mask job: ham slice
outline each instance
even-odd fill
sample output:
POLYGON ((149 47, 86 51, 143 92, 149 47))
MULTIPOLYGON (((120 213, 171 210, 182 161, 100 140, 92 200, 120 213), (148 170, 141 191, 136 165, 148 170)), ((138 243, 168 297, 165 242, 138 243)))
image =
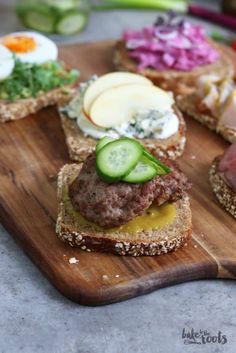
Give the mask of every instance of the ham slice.
POLYGON ((206 83, 204 89, 207 93, 204 98, 201 102, 198 107, 201 112, 204 112, 205 110, 209 110, 212 114, 214 116, 215 107, 217 106, 217 102, 219 101, 219 95, 217 87, 214 83, 206 83))
POLYGON ((223 110, 222 115, 221 113, 219 124, 231 129, 236 130, 236 89, 234 89, 228 99, 223 110))
POLYGON ((225 180, 230 187, 236 192, 236 143, 234 143, 228 148, 221 159, 219 164, 218 167, 219 172, 223 174, 225 180))
POLYGON ((224 80, 220 79, 217 75, 204 75, 198 79, 197 86, 197 94, 200 100, 197 104, 197 109, 202 113, 209 114, 216 118, 218 127, 226 128, 236 130, 236 87, 234 81, 230 77, 226 77, 224 80))

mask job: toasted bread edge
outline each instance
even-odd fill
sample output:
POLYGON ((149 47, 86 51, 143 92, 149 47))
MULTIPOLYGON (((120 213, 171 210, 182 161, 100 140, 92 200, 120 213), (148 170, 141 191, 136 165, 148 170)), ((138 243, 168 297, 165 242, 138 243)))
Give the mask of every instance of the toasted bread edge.
MULTIPOLYGON (((160 71, 148 68, 140 72, 139 73, 152 80, 154 84, 166 90, 170 90, 178 94, 185 95, 190 94, 195 91, 196 79, 206 73, 212 73, 217 72, 223 78, 226 76, 236 76, 236 64, 235 66, 236 56, 232 49, 222 44, 217 43, 209 39, 209 41, 214 48, 220 53, 220 58, 215 63, 196 68, 189 72, 184 72, 173 70, 168 70, 160 71)), ((128 71, 138 73, 137 63, 129 57, 128 52, 123 41, 121 40, 116 43, 114 50, 113 62, 116 69, 120 71, 128 71)))
POLYGON ((214 117, 208 114, 204 113, 198 111, 196 105, 196 96, 193 92, 193 94, 186 96, 182 96, 177 99, 177 104, 180 110, 185 114, 186 114, 202 124, 202 125, 206 126, 211 130, 216 132, 222 136, 225 140, 231 143, 236 142, 236 130, 232 129, 220 124, 218 124, 218 120, 214 117))
POLYGON ((162 231, 156 230, 152 230, 152 241, 143 241, 144 237, 143 235, 140 236, 140 240, 131 241, 130 235, 123 234, 122 239, 119 239, 119 233, 115 232, 114 234, 108 236, 104 233, 97 235, 94 229, 89 230, 79 229, 73 225, 73 220, 68 214, 63 199, 63 195, 70 179, 72 174, 77 170, 77 175, 80 168, 79 164, 73 164, 69 165, 65 165, 58 174, 58 216, 56 230, 59 239, 73 247, 77 247, 88 252, 92 251, 109 252, 119 255, 129 255, 133 256, 152 255, 160 255, 177 249, 185 244, 192 232, 191 210, 190 209, 189 198, 187 194, 184 195, 182 199, 176 202, 176 206, 178 214, 173 224, 166 226, 162 231), (160 237, 159 232, 162 233, 160 237))
MULTIPOLYGON (((95 148, 97 142, 94 138, 90 137, 84 135, 77 125, 76 120, 68 118, 68 117, 60 111, 61 121, 62 127, 66 138, 66 142, 71 160, 80 162, 84 160, 95 148)), ((155 155, 161 157, 165 157, 174 160, 182 155, 185 147, 186 141, 186 125, 182 114, 179 109, 175 107, 180 123, 178 132, 174 135, 169 138, 164 140, 150 139, 144 139, 139 141, 155 155)))
POLYGON ((219 202, 232 216, 236 218, 236 194, 225 182, 222 178, 220 174, 217 170, 217 168, 219 161, 219 157, 217 157, 213 162, 210 168, 209 175, 209 177, 210 183, 215 194, 219 202))
POLYGON ((14 120, 18 120, 27 117, 28 115, 36 113, 43 108, 54 105, 58 104, 62 104, 66 102, 69 98, 73 91, 72 87, 66 86, 67 87, 53 89, 53 90, 41 94, 36 97, 25 99, 21 99, 17 101, 13 102, 8 102, 0 99, 0 122, 6 122, 14 120))

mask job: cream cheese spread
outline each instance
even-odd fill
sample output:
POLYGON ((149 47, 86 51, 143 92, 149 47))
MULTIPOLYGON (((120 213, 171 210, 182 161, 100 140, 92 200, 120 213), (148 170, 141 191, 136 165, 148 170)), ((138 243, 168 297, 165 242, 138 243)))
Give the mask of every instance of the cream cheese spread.
POLYGON ((88 81, 81 84, 79 90, 72 100, 70 101, 68 105, 62 108, 62 112, 72 119, 76 119, 78 126, 84 134, 86 136, 90 136, 96 139, 103 137, 105 135, 114 138, 118 138, 122 136, 132 137, 142 139, 146 138, 165 139, 169 138, 177 132, 179 128, 179 120, 172 107, 155 109, 147 109, 140 111, 134 115, 129 120, 124 122, 120 125, 107 129, 97 126, 91 122, 85 115, 83 109, 83 97, 88 86, 94 82, 98 77, 94 76, 88 81))

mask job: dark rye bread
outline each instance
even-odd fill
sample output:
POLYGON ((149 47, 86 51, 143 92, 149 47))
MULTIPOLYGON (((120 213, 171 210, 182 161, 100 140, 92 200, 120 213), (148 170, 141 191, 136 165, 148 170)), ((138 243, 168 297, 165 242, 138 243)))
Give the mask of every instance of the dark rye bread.
POLYGON ((115 47, 114 56, 113 60, 116 70, 128 71, 141 74, 148 78, 156 85, 166 90, 173 91, 176 95, 179 94, 184 95, 192 93, 195 89, 195 85, 198 78, 203 75, 210 74, 217 74, 221 78, 234 76, 236 71, 236 56, 232 49, 221 44, 217 44, 209 39, 210 44, 220 53, 219 59, 215 62, 211 64, 198 67, 189 72, 186 72, 174 70, 168 70, 160 71, 148 68, 138 72, 138 70, 136 61, 129 57, 129 53, 125 46, 125 41, 118 41, 115 47))
POLYGON ((227 185, 227 184, 218 171, 218 165, 221 157, 217 157, 213 162, 210 169, 209 174, 209 180, 214 192, 220 203, 224 208, 236 218, 236 194, 234 190, 227 185))
POLYGON ((158 229, 154 229, 150 231, 142 231, 132 234, 116 230, 111 231, 107 230, 105 231, 101 228, 92 224, 82 224, 78 218, 78 214, 73 208, 68 193, 68 187, 77 176, 81 168, 82 164, 71 164, 63 167, 59 173, 58 180, 58 216, 56 228, 56 233, 61 240, 73 247, 77 247, 83 250, 89 251, 111 252, 115 254, 136 256, 147 255, 160 255, 175 250, 184 244, 191 234, 192 230, 191 212, 188 195, 184 194, 183 198, 175 202, 176 214, 174 221, 170 224, 158 229))
MULTIPOLYGON (((71 119, 61 112, 60 113, 62 126, 64 131, 68 148, 69 154, 71 160, 81 162, 85 160, 88 155, 94 151, 97 141, 97 140, 91 137, 85 136, 78 126, 75 119, 71 119)), ((186 125, 182 114, 175 105, 174 109, 180 121, 179 128, 178 132, 172 136, 166 139, 143 139, 139 141, 147 147, 153 154, 161 157, 165 157, 174 160, 182 155, 185 146, 186 140, 186 125)))
POLYGON ((202 112, 198 110, 198 104, 200 103, 200 99, 196 93, 193 93, 187 96, 178 96, 176 100, 179 108, 183 113, 188 115, 207 127, 211 130, 215 131, 219 134, 226 140, 231 143, 235 142, 236 140, 236 129, 228 128, 225 126, 219 123, 218 119, 212 115, 210 111, 202 112))
POLYGON ((30 98, 26 99, 21 99, 14 102, 8 102, 0 99, 0 122, 5 122, 13 120, 17 120, 26 117, 31 114, 33 114, 46 107, 49 106, 66 103, 74 90, 70 87, 67 86, 63 88, 57 88, 48 92, 43 93, 35 97, 30 98))

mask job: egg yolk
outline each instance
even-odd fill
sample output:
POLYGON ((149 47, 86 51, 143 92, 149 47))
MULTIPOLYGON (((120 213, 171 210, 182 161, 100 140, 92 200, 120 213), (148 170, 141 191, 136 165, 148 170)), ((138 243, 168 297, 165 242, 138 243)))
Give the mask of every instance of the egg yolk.
POLYGON ((34 39, 30 37, 22 36, 8 36, 3 39, 3 43, 7 48, 13 52, 18 53, 27 53, 33 51, 36 47, 36 43, 34 39))

